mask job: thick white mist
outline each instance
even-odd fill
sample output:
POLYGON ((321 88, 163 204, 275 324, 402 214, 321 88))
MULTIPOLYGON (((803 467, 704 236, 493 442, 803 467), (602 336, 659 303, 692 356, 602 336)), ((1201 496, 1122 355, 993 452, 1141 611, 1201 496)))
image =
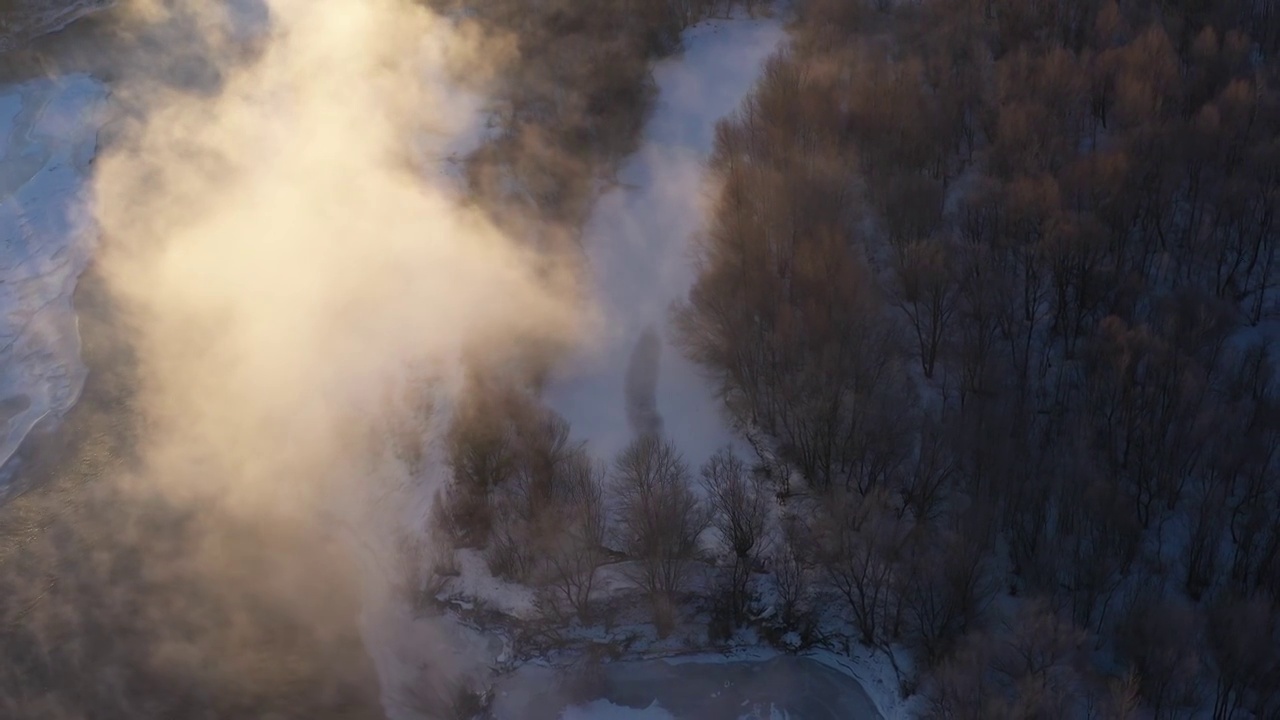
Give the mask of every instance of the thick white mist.
MULTIPOLYGON (((529 341, 569 340, 578 325, 577 304, 531 255, 462 203, 441 173, 414 164, 425 138, 466 138, 479 122, 474 97, 507 47, 403 0, 271 0, 257 49, 247 48, 227 16, 194 1, 176 11, 138 6, 138 23, 160 23, 179 11, 194 19, 200 42, 220 55, 219 82, 194 89, 122 82, 122 101, 139 111, 98 163, 94 183, 97 217, 103 230, 103 266, 136 331, 146 429, 137 492, 197 506, 214 521, 223 514, 288 528, 313 527, 345 537, 360 563, 369 637, 396 637, 385 622, 410 622, 387 594, 393 539, 405 523, 419 520, 432 487, 444 477, 430 461, 415 479, 378 438, 389 411, 418 426, 424 446, 432 443, 427 401, 446 413, 463 354, 500 354, 529 341)), ((373 649, 385 687, 397 681, 391 661, 412 664, 413 659, 373 649)), ((335 584, 352 581, 335 570, 335 584)))

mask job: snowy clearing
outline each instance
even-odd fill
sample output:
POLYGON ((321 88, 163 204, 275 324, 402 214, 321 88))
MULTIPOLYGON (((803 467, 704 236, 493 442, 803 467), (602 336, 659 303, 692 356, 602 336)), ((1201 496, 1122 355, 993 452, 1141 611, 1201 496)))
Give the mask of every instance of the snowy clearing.
POLYGON ((640 148, 619 171, 618 186, 601 195, 585 230, 584 247, 592 272, 593 297, 604 319, 602 333, 554 378, 545 396, 549 405, 568 419, 576 437, 587 441, 598 457, 611 458, 632 439, 624 399, 628 359, 645 329, 656 329, 664 339, 658 362, 656 405, 666 432, 693 467, 734 439, 699 371, 671 344, 666 328, 670 304, 683 297, 694 280, 689 261, 689 240, 701 226, 709 190, 704 163, 713 143, 715 122, 735 110, 752 87, 762 65, 786 35, 777 19, 734 19, 703 22, 684 33, 685 53, 658 63, 653 71, 659 94, 640 148))
POLYGON ((32 428, 46 416, 62 414, 76 402, 87 372, 79 357, 80 344, 72 298, 76 280, 87 264, 97 237, 84 209, 87 169, 93 158, 107 90, 100 82, 84 74, 55 79, 32 81, 0 90, 0 137, 4 138, 0 159, 0 466, 9 459, 32 428))

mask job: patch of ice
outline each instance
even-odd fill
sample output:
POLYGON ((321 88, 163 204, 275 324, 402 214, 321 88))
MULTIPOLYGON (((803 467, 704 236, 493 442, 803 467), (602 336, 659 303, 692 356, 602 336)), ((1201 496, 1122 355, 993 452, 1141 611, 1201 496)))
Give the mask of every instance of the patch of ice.
POLYGON ((46 417, 60 415, 76 403, 87 373, 80 359, 80 340, 71 297, 77 280, 90 259, 97 232, 85 211, 87 166, 95 153, 107 90, 103 84, 88 75, 72 75, 60 78, 38 80, 0 89, 0 218, 0 466, 9 459, 32 428, 46 417))
POLYGON ((880 720, 904 715, 882 715, 859 682, 847 671, 809 658, 781 655, 762 649, 759 658, 750 658, 750 652, 607 663, 595 667, 554 669, 527 665, 501 680, 495 689, 494 717, 500 720, 549 720, 581 716, 570 713, 596 707, 610 709, 609 703, 622 703, 633 708, 659 706, 667 716, 681 720, 700 720, 711 717, 750 720, 785 718, 796 720, 880 720))
MULTIPOLYGON (((887 719, 915 717, 921 697, 917 694, 905 699, 900 694, 897 676, 889 659, 883 652, 858 645, 851 647, 851 655, 844 655, 825 649, 816 649, 805 652, 802 656, 843 674, 858 682, 866 693, 867 697, 882 717, 887 719)), ((908 665, 908 655, 895 648, 895 656, 902 667, 908 665)))

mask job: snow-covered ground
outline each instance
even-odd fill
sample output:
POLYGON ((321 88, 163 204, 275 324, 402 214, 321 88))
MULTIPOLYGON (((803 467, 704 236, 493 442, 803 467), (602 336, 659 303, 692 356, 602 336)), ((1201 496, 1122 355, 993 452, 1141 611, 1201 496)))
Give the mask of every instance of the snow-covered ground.
POLYGON ((94 155, 107 91, 104 85, 85 74, 37 80, 0 89, 0 467, 10 458, 28 432, 44 417, 63 413, 77 401, 87 372, 81 361, 77 322, 71 300, 77 278, 88 263, 97 236, 85 210, 88 167, 94 155))
POLYGON ((552 380, 545 396, 548 403, 570 421, 575 437, 587 440, 596 454, 608 460, 632 439, 624 396, 629 360, 645 329, 652 328, 663 337, 657 372, 656 405, 664 430, 694 467, 733 439, 702 376, 670 342, 667 324, 671 303, 685 296, 695 276, 689 262, 690 238, 701 228, 710 189, 704 163, 713 145, 715 122, 735 110, 754 84, 764 60, 777 48, 786 33, 777 19, 705 21, 684 33, 685 52, 655 65, 654 73, 659 95, 640 148, 620 170, 617 186, 600 197, 585 232, 584 246, 591 269, 595 300, 603 317, 602 332, 552 380))

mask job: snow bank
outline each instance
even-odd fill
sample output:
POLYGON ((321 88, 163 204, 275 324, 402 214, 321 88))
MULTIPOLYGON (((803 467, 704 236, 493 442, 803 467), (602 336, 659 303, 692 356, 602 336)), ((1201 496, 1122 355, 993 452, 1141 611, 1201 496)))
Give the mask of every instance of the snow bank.
POLYGON ((704 162, 713 146, 715 122, 735 110, 752 87, 764 61, 786 36, 779 21, 738 19, 704 22, 684 33, 685 53, 658 63, 653 72, 660 93, 640 148, 619 171, 618 186, 601 196, 585 231, 584 246, 591 270, 595 300, 604 316, 604 331, 553 379, 545 396, 549 404, 569 420, 576 438, 587 440, 597 455, 609 459, 632 439, 623 396, 629 356, 646 328, 660 328, 665 341, 660 352, 656 404, 665 429, 694 468, 733 438, 704 379, 671 343, 666 328, 670 304, 685 296, 695 277, 689 262, 690 239, 702 226, 709 189, 704 162))
POLYGON ((76 280, 88 263, 97 234, 84 211, 87 169, 94 155, 107 90, 100 82, 83 74, 37 81, 0 89, 0 262, 0 466, 9 459, 32 428, 44 418, 61 414, 76 402, 88 372, 79 358, 80 344, 72 298, 76 280))
POLYGON ((447 590, 449 596, 468 601, 479 602, 494 610, 516 618, 530 619, 536 616, 534 592, 530 587, 506 581, 492 575, 482 554, 475 550, 461 549, 456 553, 459 574, 450 581, 447 590))

